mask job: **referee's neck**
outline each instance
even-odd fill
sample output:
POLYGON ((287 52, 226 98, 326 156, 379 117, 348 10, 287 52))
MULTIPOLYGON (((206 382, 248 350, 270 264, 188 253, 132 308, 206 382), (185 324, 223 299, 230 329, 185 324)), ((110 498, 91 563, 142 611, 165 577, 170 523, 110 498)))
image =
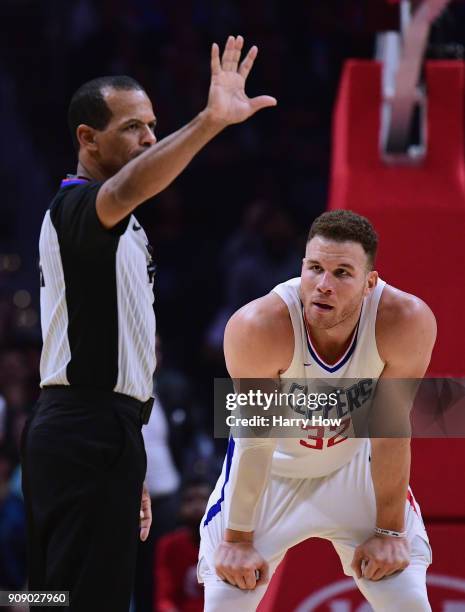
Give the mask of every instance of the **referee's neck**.
POLYGON ((96 164, 91 162, 87 162, 83 163, 82 159, 79 159, 76 172, 77 176, 91 180, 103 181, 108 179, 110 177, 96 164))

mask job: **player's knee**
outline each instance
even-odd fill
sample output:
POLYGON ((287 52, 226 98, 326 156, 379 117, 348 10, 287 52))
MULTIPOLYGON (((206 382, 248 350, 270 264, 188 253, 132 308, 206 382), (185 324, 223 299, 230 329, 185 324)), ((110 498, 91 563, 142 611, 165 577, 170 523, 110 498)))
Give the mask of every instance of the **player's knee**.
POLYGON ((392 598, 387 606, 384 604, 379 607, 374 607, 375 612, 399 612, 431 612, 431 607, 428 601, 426 593, 423 589, 411 589, 399 593, 399 597, 392 598))
POLYGON ((428 600, 426 593, 422 590, 415 590, 411 593, 406 595, 406 605, 405 610, 408 610, 410 612, 431 612, 431 607, 428 600))

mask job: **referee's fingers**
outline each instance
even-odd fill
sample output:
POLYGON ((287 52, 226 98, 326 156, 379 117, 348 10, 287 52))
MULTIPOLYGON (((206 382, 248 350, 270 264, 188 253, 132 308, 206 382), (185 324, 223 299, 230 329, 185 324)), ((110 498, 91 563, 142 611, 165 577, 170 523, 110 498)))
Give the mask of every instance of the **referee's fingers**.
POLYGON ((145 541, 148 537, 152 520, 151 512, 144 512, 142 509, 140 512, 140 537, 141 541, 145 541))
POLYGON ((141 521, 140 532, 140 537, 141 541, 145 542, 149 534, 150 528, 150 522, 147 520, 143 520, 145 521, 141 521))
POLYGON ((146 485, 144 481, 141 501, 140 516, 140 537, 141 541, 145 541, 148 537, 152 520, 151 501, 149 493, 146 485))
POLYGON ((141 519, 146 518, 147 518, 151 519, 152 517, 151 505, 150 498, 147 500, 143 499, 142 501, 141 508, 140 513, 141 511, 141 519))

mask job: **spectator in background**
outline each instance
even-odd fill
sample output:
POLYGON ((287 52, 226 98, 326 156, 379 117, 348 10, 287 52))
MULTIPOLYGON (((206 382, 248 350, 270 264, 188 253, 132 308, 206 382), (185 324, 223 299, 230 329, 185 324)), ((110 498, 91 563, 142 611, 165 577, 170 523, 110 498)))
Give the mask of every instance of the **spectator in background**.
POLYGON ((152 570, 155 546, 161 536, 175 528, 177 511, 177 495, 180 479, 179 474, 175 466, 168 442, 169 430, 168 422, 158 397, 155 398, 150 421, 142 430, 144 439, 147 457, 147 464, 146 483, 151 500, 153 523, 146 542, 139 542, 137 560, 135 590, 135 596, 136 612, 151 612, 153 608, 153 595, 154 591, 152 570))
POLYGON ((197 565, 200 539, 198 526, 204 512, 212 488, 207 481, 201 478, 192 478, 184 484, 179 514, 182 526, 177 530, 160 538, 158 543, 154 570, 156 590, 156 605, 153 612, 202 612, 204 603, 203 589, 197 580, 197 565))
POLYGON ((224 281, 225 302, 213 321, 207 333, 207 350, 219 360, 223 359, 222 345, 225 326, 231 315, 242 306, 268 292, 285 277, 293 277, 299 274, 301 260, 296 243, 296 231, 291 219, 286 211, 265 201, 258 201, 251 204, 244 215, 241 229, 227 242, 222 255, 222 270, 224 281))
POLYGON ((136 574, 135 601, 136 612, 152 612, 156 598, 156 587, 153 580, 154 550, 160 537, 176 528, 178 521, 179 497, 178 491, 182 475, 187 469, 196 470, 196 460, 199 456, 198 425, 195 421, 196 410, 192 400, 193 390, 188 379, 180 372, 166 366, 163 357, 162 344, 158 333, 156 339, 157 373, 155 377, 154 394, 155 398, 149 423, 142 428, 147 457, 146 483, 151 499, 153 522, 147 541, 139 543, 136 574))
POLYGON ((19 448, 21 433, 27 416, 37 396, 36 382, 37 374, 37 359, 38 349, 32 343, 25 343, 18 340, 5 347, 0 353, 0 441, 11 454, 15 462, 19 462, 19 448))
POLYGON ((0 590, 22 590, 26 582, 26 542, 24 505, 21 498, 10 488, 10 480, 15 464, 14 457, 2 447, 0 451, 0 590))

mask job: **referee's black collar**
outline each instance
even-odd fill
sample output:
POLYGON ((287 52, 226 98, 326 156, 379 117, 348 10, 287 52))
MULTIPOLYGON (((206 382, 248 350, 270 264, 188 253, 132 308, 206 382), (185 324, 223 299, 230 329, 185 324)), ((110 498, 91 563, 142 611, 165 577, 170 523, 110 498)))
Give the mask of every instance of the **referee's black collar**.
POLYGON ((87 183, 91 181, 89 178, 78 175, 67 174, 66 178, 62 180, 60 187, 60 189, 68 186, 87 183))

